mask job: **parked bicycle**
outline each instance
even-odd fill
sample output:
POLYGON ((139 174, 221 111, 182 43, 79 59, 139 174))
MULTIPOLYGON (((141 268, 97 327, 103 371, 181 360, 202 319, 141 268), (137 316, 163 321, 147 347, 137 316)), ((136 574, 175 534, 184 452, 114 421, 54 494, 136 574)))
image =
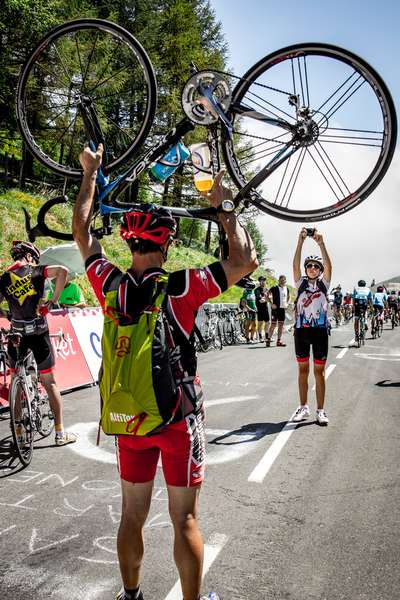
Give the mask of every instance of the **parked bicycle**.
MULTIPOLYGON (((80 179, 79 153, 85 141, 105 145, 104 161, 97 180, 98 196, 92 223, 93 234, 99 237, 112 232, 111 214, 130 208, 121 198, 124 191, 138 180, 157 161, 162 162, 173 146, 179 147, 182 138, 197 125, 206 126, 214 171, 219 165, 219 153, 221 148, 227 170, 239 190, 234 200, 222 206, 225 211, 250 203, 263 211, 285 220, 309 222, 335 217, 355 207, 373 191, 385 175, 394 154, 397 131, 395 109, 390 93, 378 73, 361 58, 341 48, 327 44, 309 43, 289 46, 265 56, 241 77, 223 71, 193 69, 182 93, 182 107, 186 117, 158 141, 148 145, 148 135, 154 119, 157 100, 157 85, 152 65, 144 49, 130 33, 116 23, 90 18, 68 22, 49 32, 32 52, 21 70, 17 88, 16 109, 20 131, 30 151, 45 166, 64 177, 80 179), (112 181, 109 174, 125 167, 112 181), (237 81, 232 93, 230 83, 237 81)), ((41 209, 36 227, 31 227, 27 214, 27 228, 32 239, 39 235, 48 235, 60 239, 71 239, 71 233, 52 230, 46 223, 46 215, 55 204, 66 201, 63 197, 50 200, 41 209)), ((215 209, 171 207, 174 216, 217 220, 215 209)))
MULTIPOLYGON (((9 393, 10 425, 15 448, 20 460, 24 466, 29 465, 32 459, 35 433, 44 438, 50 435, 54 427, 54 417, 50 406, 49 399, 43 387, 41 386, 36 364, 32 351, 22 355, 19 350, 22 335, 11 330, 0 329, 3 341, 9 341, 15 346, 17 353, 17 359, 9 393)), ((50 334, 50 338, 56 338, 60 341, 64 339, 62 331, 56 334, 50 334)))

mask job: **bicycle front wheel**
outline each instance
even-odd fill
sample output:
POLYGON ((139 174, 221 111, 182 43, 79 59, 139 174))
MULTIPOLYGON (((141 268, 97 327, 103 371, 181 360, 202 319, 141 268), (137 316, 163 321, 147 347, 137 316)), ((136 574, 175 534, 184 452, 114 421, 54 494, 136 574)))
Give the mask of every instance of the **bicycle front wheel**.
POLYGON ((17 86, 16 107, 17 119, 21 133, 30 151, 44 165, 60 175, 78 179, 82 174, 78 156, 85 142, 91 139, 87 124, 82 117, 82 106, 96 124, 95 130, 106 142, 105 171, 110 172, 130 157, 144 140, 151 126, 155 113, 157 92, 155 74, 148 55, 134 36, 117 24, 99 19, 78 19, 59 26, 46 35, 30 55, 22 68, 17 86))
POLYGON ((36 425, 36 429, 40 436, 44 438, 50 435, 54 428, 54 416, 50 406, 49 399, 47 393, 39 394, 37 402, 36 425))
POLYGON ((24 466, 29 465, 32 459, 34 434, 32 421, 30 400, 28 392, 21 378, 17 376, 12 379, 12 382, 9 396, 10 414, 10 424, 15 447, 20 460, 24 466))
POLYGON ((232 93, 231 114, 233 121, 233 137, 223 141, 225 163, 234 182, 258 208, 276 217, 297 222, 312 222, 335 217, 355 207, 372 192, 383 178, 391 162, 396 144, 397 126, 394 104, 386 85, 376 71, 362 59, 348 51, 332 45, 311 43, 290 46, 273 53, 262 59, 243 76, 232 93))

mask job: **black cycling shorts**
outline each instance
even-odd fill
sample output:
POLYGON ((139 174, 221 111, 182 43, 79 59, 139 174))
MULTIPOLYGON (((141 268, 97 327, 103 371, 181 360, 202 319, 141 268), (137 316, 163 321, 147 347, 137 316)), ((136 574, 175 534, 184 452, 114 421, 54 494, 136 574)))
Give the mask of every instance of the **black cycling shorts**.
MULTIPOLYGON (((37 335, 23 336, 21 340, 19 349, 20 355, 24 356, 28 353, 29 349, 32 350, 39 372, 43 372, 50 371, 55 365, 55 358, 53 348, 50 339, 48 330, 47 332, 37 335)), ((17 350, 10 341, 8 347, 8 355, 11 369, 15 368, 17 357, 17 350)))
POLYGON ((373 307, 374 311, 374 315, 381 315, 383 313, 384 309, 384 307, 379 305, 374 305, 373 307))
POLYGON ((284 322, 285 320, 285 310, 286 309, 282 308, 271 309, 271 321, 274 322, 284 322))
POLYGON ((294 334, 295 349, 297 361, 300 363, 309 361, 311 346, 313 353, 313 359, 315 364, 325 364, 328 356, 328 330, 324 327, 303 327, 301 328, 296 328, 294 334))
POLYGON ((258 305, 257 316, 257 318, 259 322, 264 322, 262 321, 268 322, 269 320, 269 316, 268 307, 266 303, 258 305))

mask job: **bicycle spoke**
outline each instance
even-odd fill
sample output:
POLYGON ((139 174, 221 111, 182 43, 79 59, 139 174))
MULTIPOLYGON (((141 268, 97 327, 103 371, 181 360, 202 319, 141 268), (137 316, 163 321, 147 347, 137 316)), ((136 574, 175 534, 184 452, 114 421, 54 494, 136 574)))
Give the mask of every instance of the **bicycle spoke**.
POLYGON ((267 107, 270 106, 276 111, 280 112, 287 117, 294 121, 297 119, 282 109, 263 98, 252 92, 248 92, 245 97, 249 102, 253 102, 255 106, 257 106, 262 109, 265 110, 278 119, 282 118, 277 113, 267 107), (267 106, 264 106, 258 102, 248 97, 248 95, 253 96, 265 104, 267 106))
POLYGON ((82 87, 83 91, 85 89, 86 79, 86 78, 93 54, 94 53, 97 42, 99 36, 99 32, 97 30, 95 39, 92 46, 86 67, 86 68, 85 72, 83 76, 82 87))
POLYGON ((293 194, 294 189, 298 179, 300 171, 301 170, 306 152, 305 153, 306 148, 302 148, 298 155, 296 163, 286 188, 281 202, 282 207, 284 199, 287 194, 288 194, 286 203, 284 208, 288 208, 291 199, 293 194), (292 183, 291 191, 288 193, 291 183, 292 183))
MULTIPOLYGON (((325 116, 329 119, 330 118, 335 114, 336 114, 339 109, 354 96, 357 91, 366 83, 364 79, 358 87, 351 92, 338 106, 336 106, 341 99, 345 96, 345 94, 337 101, 325 116)), ((357 81, 361 79, 361 75, 360 77, 357 81)))
POLYGON ((53 42, 51 45, 55 50, 65 74, 66 74, 67 78, 67 79, 70 83, 72 81, 72 77, 69 74, 66 68, 57 48, 53 42))
MULTIPOLYGON (((315 147, 318 153, 318 148, 320 148, 320 150, 325 156, 327 160, 331 166, 333 170, 339 178, 342 183, 346 189, 347 193, 351 195, 351 192, 349 188, 333 162, 333 161, 327 152, 319 142, 318 141, 315 147)), ((328 169, 332 176, 333 176, 328 166, 327 167, 328 169)))
POLYGON ((308 147, 307 150, 308 155, 309 155, 318 169, 329 187, 339 203, 341 199, 338 195, 334 188, 331 184, 329 180, 322 170, 314 156, 312 155, 311 151, 311 147, 308 147))
POLYGON ((120 70, 106 78, 105 80, 101 81, 101 79, 106 72, 109 66, 117 53, 117 50, 120 46, 120 42, 119 42, 116 49, 111 55, 97 80, 97 82, 94 87, 93 87, 87 92, 90 96, 99 86, 100 85, 102 85, 119 74, 119 73, 123 71, 127 69, 125 64, 120 70))
POLYGON ((78 39, 77 41, 77 36, 75 36, 75 44, 77 52, 79 64, 80 72, 82 80, 82 84, 81 91, 84 91, 83 79, 84 79, 82 62, 80 53, 79 48, 78 39))
POLYGON ((131 140, 135 139, 126 131, 126 130, 122 128, 114 121, 107 115, 98 107, 97 109, 100 115, 101 113, 105 119, 117 129, 122 132, 125 136, 131 140))
POLYGON ((63 88, 68 87, 69 87, 70 81, 67 83, 63 80, 58 77, 54 72, 50 71, 44 67, 42 63, 38 62, 35 66, 37 68, 41 68, 44 73, 44 74, 49 76, 57 81, 61 84, 63 88))

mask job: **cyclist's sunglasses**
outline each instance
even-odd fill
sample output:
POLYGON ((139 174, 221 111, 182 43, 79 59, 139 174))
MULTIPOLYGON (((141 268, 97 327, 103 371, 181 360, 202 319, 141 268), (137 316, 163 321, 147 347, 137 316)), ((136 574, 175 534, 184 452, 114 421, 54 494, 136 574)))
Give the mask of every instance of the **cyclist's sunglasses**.
POLYGON ((320 265, 316 263, 307 263, 306 268, 306 269, 311 268, 317 269, 319 270, 321 269, 321 265, 320 265))

